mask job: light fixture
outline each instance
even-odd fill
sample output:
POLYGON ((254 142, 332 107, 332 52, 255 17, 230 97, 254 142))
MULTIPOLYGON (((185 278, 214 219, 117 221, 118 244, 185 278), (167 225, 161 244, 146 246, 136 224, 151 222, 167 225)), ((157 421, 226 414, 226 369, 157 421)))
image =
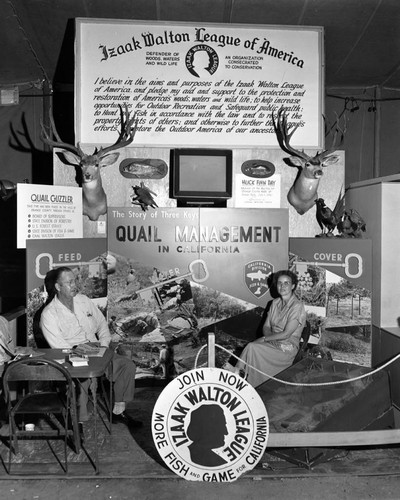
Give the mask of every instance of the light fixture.
POLYGON ((360 109, 358 104, 357 100, 352 99, 351 102, 351 106, 352 106, 350 110, 351 113, 352 111, 352 113, 359 110, 360 109))
POLYGON ((12 87, 5 88, 7 87, 0 88, 0 105, 2 106, 6 106, 15 105, 19 104, 19 88, 16 86, 12 87))

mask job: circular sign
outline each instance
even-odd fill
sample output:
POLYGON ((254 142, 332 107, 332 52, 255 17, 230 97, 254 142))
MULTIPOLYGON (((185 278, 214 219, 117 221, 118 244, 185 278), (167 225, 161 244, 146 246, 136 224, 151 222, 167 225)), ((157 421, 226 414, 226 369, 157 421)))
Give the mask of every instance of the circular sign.
POLYGON ((272 176, 275 172, 275 166, 271 162, 264 160, 260 160, 254 159, 256 160, 248 160, 243 163, 241 168, 242 173, 249 177, 258 178, 267 178, 272 176))
POLYGON ((185 63, 188 70, 192 75, 198 78, 213 75, 219 67, 219 59, 217 54, 213 48, 204 44, 200 44, 192 47, 186 54, 185 59, 185 63))
POLYGON ((152 416, 152 435, 157 450, 165 464, 174 472, 185 479, 195 481, 232 482, 244 473, 254 468, 261 458, 266 448, 269 430, 269 423, 266 409, 262 400, 253 387, 237 374, 217 368, 204 368, 188 371, 178 376, 162 391, 155 405, 152 416))

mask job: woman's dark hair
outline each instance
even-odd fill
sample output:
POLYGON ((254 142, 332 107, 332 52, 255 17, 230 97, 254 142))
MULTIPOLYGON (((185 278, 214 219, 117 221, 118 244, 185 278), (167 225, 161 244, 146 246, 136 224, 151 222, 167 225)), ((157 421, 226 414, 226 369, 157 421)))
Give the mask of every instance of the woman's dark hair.
POLYGON ((276 290, 278 278, 281 276, 288 276, 291 280, 294 287, 293 291, 295 291, 297 287, 298 282, 298 278, 297 274, 289 270, 280 270, 273 274, 273 283, 276 290))

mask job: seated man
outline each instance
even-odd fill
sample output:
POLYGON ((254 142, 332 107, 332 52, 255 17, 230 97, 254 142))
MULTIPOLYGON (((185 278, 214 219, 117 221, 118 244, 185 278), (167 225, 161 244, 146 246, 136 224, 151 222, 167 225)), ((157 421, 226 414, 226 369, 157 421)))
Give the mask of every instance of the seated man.
POLYGON ((14 342, 11 336, 9 327, 9 323, 5 317, 0 315, 0 377, 1 377, 7 362, 14 357, 15 353, 15 347, 14 342))
MULTIPOLYGON (((61 267, 48 272, 45 281, 48 297, 40 319, 40 326, 44 336, 51 348, 71 348, 76 345, 91 342, 99 342, 101 346, 108 347, 110 343, 111 337, 106 320, 101 312, 91 300, 86 296, 78 293, 74 274, 69 267, 61 267)), ((134 395, 136 366, 132 361, 124 357, 114 353, 113 362, 113 376, 115 401, 113 409, 113 422, 123 422, 129 425, 136 426, 141 425, 141 422, 134 420, 125 412, 126 404, 133 400, 134 395)), ((79 399, 79 421, 88 420, 84 390, 79 399)))
POLYGON ((2 375, 7 364, 10 360, 14 358, 15 354, 15 347, 13 339, 10 332, 9 323, 5 317, 0 315, 0 436, 8 435, 8 431, 6 405, 2 393, 2 380, 1 382, 2 375))

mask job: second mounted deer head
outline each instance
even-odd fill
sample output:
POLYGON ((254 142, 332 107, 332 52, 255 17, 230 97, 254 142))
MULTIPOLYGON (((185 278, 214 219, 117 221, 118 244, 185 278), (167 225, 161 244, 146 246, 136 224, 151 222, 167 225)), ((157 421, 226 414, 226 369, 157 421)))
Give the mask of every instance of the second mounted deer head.
POLYGON ((276 117, 272 112, 272 119, 275 132, 280 148, 286 153, 292 155, 284 161, 298 169, 298 173, 295 180, 288 193, 287 198, 289 202, 296 210, 301 215, 305 214, 311 207, 315 206, 315 200, 319 197, 317 192, 320 180, 323 174, 323 168, 333 164, 339 160, 339 156, 332 153, 340 146, 343 140, 345 132, 339 126, 339 119, 336 122, 334 137, 330 148, 317 153, 313 156, 309 156, 303 151, 298 150, 290 146, 290 141, 294 133, 298 128, 298 124, 294 125, 289 125, 287 121, 287 113, 282 106, 278 111, 276 117), (337 144, 337 136, 340 131, 340 138, 337 144))
POLYGON ((100 169, 116 162, 120 154, 112 151, 128 146, 133 141, 137 126, 137 122, 135 115, 131 118, 126 104, 124 110, 120 105, 120 133, 116 142, 112 145, 103 148, 97 149, 91 154, 84 153, 79 144, 75 145, 62 142, 56 130, 53 115, 50 116, 51 130, 56 140, 53 140, 42 124, 41 139, 51 147, 57 147, 63 149, 62 153, 68 164, 82 168, 83 214, 88 216, 90 220, 95 221, 102 215, 107 214, 107 199, 106 194, 103 188, 100 169))

